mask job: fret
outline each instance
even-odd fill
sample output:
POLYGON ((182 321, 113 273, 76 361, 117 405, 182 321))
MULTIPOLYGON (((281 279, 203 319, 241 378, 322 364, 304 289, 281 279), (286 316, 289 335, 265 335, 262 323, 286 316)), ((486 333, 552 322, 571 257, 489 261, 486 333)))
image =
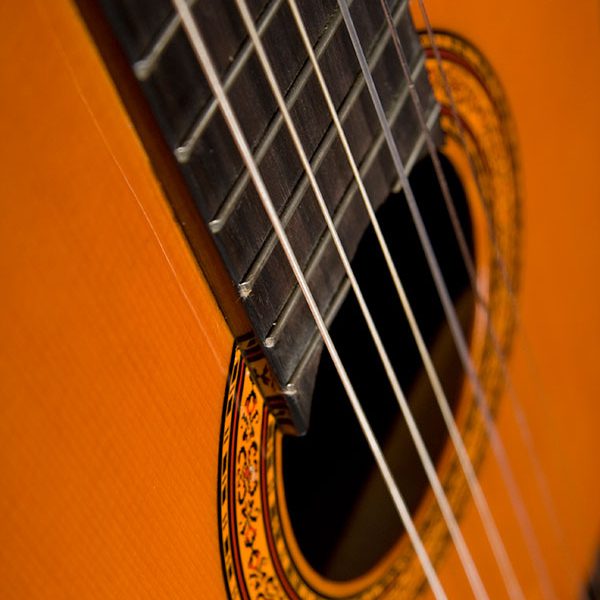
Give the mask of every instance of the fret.
MULTIPOLYGON (((288 270, 287 263, 276 240, 271 233, 267 243, 261 250, 244 283, 245 297, 250 291, 254 294, 253 305, 249 310, 256 318, 257 334, 262 336, 273 335, 269 330, 271 322, 280 322, 283 306, 292 292, 294 287, 292 280, 280 275, 288 270)), ((298 188, 295 193, 298 198, 295 206, 291 206, 284 214, 288 233, 294 240, 296 253, 302 267, 307 270, 313 258, 311 256, 326 230, 324 219, 313 198, 312 191, 305 187, 304 194, 298 188), (303 221, 310 223, 309 231, 301 238, 295 234, 296 229, 291 219, 297 215, 301 215, 303 221), (308 193, 311 202, 306 202, 308 193)), ((344 172, 343 189, 339 194, 340 199, 336 206, 336 213, 339 217, 346 209, 350 199, 348 190, 354 190, 355 183, 345 157, 340 145, 340 158, 343 165, 337 169, 344 172)), ((384 139, 381 131, 374 141, 368 140, 368 151, 361 161, 357 159, 359 168, 363 176, 367 175, 375 159, 379 157, 384 139)), ((389 113, 390 122, 394 123, 402 116, 410 113, 412 109, 407 97, 409 91, 405 88, 389 113)), ((422 56, 417 65, 413 70, 413 76, 421 91, 427 84, 427 76, 424 70, 424 60, 422 56)), ((331 148, 322 151, 324 156, 331 156, 331 148)), ((335 131, 330 131, 331 139, 337 141, 335 131)), ((414 135, 415 142, 419 136, 414 135)))
POLYGON ((212 97, 199 64, 195 58, 186 35, 181 27, 176 27, 168 43, 162 50, 160 59, 145 79, 141 80, 140 84, 158 120, 169 147, 174 148, 185 134, 196 115, 199 107, 205 104, 212 97))
MULTIPOLYGON (((276 322, 271 328, 265 338, 265 345, 269 348, 273 348, 281 339, 283 330, 288 326, 294 312, 302 302, 300 289, 295 288, 276 322)), ((333 219, 335 225, 339 232, 343 233, 342 221, 347 216, 350 205, 358 200, 358 184, 353 180, 345 194, 340 206, 333 219)), ((313 279, 316 269, 324 260, 324 254, 332 249, 331 235, 327 232, 320 240, 319 244, 305 272, 305 276, 309 282, 313 279)), ((365 185, 373 166, 377 164, 381 153, 384 148, 385 138, 382 132, 373 145, 372 149, 359 170, 365 185)), ((425 136, 420 134, 418 141, 405 164, 407 172, 411 171, 414 165, 424 150, 425 136)), ((388 118, 392 127, 396 124, 401 113, 402 104, 399 102, 388 118)), ((437 104, 429 115, 428 127, 432 128, 436 123, 440 113, 440 108, 437 104)), ((376 209, 382 203, 381 199, 375 203, 376 209)), ((394 190, 401 191, 401 186, 397 186, 394 190)), ((315 329, 315 335, 319 338, 318 333, 315 329)), ((346 281, 346 276, 342 275, 346 281)))
MULTIPOLYGON (((302 356, 311 347, 311 338, 318 337, 318 333, 304 303, 299 288, 294 288, 284 307, 265 337, 265 353, 286 382, 291 378, 295 368, 303 360, 302 356)), ((305 275, 321 311, 327 312, 329 303, 346 278, 330 235, 327 231, 322 237, 305 271, 305 275)), ((355 232, 364 230, 368 224, 368 219, 359 196, 356 182, 352 181, 334 218, 334 222, 349 256, 353 256, 361 236, 355 232)), ((382 133, 361 169, 361 176, 376 208, 382 204, 396 176, 386 163, 391 163, 382 133)), ((421 134, 406 163, 407 172, 411 169, 424 150, 425 137, 421 134)), ((439 117, 440 108, 437 104, 429 113, 428 126, 433 128, 439 117)), ((399 102, 393 117, 396 134, 402 121, 402 107, 399 102)))
MULTIPOLYGON (((142 58, 136 61, 133 65, 133 69, 139 81, 145 81, 152 73, 166 47, 171 41, 179 27, 181 20, 179 14, 175 13, 167 24, 159 34, 153 43, 149 52, 142 58)), ((187 5, 192 8, 198 0, 187 0, 187 5)))
MULTIPOLYGON (((234 185, 216 216, 209 223, 209 227, 214 234, 218 233, 226 222, 240 199, 249 182, 249 175, 247 171, 243 170, 234 185)), ((287 109, 291 111, 296 103, 310 78, 313 74, 312 64, 307 60, 296 80, 295 84, 285 97, 287 109)), ((264 137, 255 150, 254 155, 255 159, 259 165, 272 144, 283 123, 283 117, 278 113, 266 132, 264 137)), ((341 14, 338 13, 314 49, 317 59, 321 58, 343 21, 341 14)), ((216 109, 216 102, 213 98, 213 103, 216 109)), ((226 80, 225 86, 231 85, 226 80)))
MULTIPOLYGON (((174 153, 177 160, 181 163, 187 163, 194 148, 206 129, 218 109, 218 104, 215 98, 211 97, 207 105, 203 110, 185 141, 175 149, 174 153)), ((223 85, 226 92, 229 92, 233 84, 237 79, 253 52, 253 48, 249 37, 245 41, 234 61, 226 73, 223 80, 223 85)), ((274 0, 257 22, 257 30, 261 36, 272 21, 284 0, 274 0)))
MULTIPOLYGON (((120 36, 125 50, 131 60, 134 70, 161 125, 169 146, 176 148, 186 136, 202 108, 213 98, 185 33, 181 27, 170 0, 166 0, 169 11, 160 28, 150 32, 145 30, 145 39, 151 39, 141 55, 131 48, 126 33, 120 36)), ((235 7, 231 2, 200 2, 188 0, 199 23, 204 25, 204 33, 220 73, 226 73, 240 48, 247 38, 247 34, 235 7)), ((139 5, 140 0, 103 0, 109 13, 122 15, 126 11, 134 11, 128 18, 142 20, 146 18, 145 7, 139 5)), ((259 16, 270 0, 251 0, 252 13, 259 16)), ((151 0, 147 11, 152 13, 152 4, 158 0, 151 0)))
MULTIPOLYGON (((247 171, 243 171, 225 201, 222 208, 209 225, 213 233, 218 233, 230 215, 236 203, 240 201, 241 194, 249 183, 249 176, 247 171)), ((291 111, 309 79, 313 74, 312 64, 307 61, 298 78, 295 86, 286 98, 286 107, 291 111)), ((278 113, 263 139, 257 148, 254 155, 258 165, 260 163, 283 123, 283 117, 278 113)), ((322 57, 338 28, 343 21, 339 13, 315 48, 315 54, 318 60, 322 57)), ((364 79, 358 75, 349 93, 350 101, 345 100, 340 109, 340 114, 342 121, 346 119, 353 103, 364 86, 364 79)), ((371 54, 369 64, 373 69, 377 65, 390 38, 387 28, 371 54)), ((397 24, 407 8, 407 0, 402 1, 395 12, 394 19, 397 24)), ((305 174, 302 179, 307 179, 305 174)))
MULTIPOLYGON (((190 186, 195 192, 199 209, 207 222, 214 218, 235 181, 244 170, 243 164, 220 113, 216 111, 187 162, 182 164, 182 170, 190 186)), ((256 148, 277 113, 276 105, 256 56, 252 53, 246 65, 229 89, 229 99, 239 116, 242 128, 251 147, 256 148)), ((275 15, 270 27, 265 30, 262 40, 266 47, 271 50, 271 59, 281 87, 284 92, 292 88, 306 61, 306 54, 303 50, 303 45, 286 1, 275 15)), ((299 163, 287 152, 291 164, 275 167, 282 175, 288 169, 288 179, 292 179, 292 167, 298 171, 294 176, 299 178, 299 163)), ((301 104, 320 102, 319 94, 308 95, 304 92, 301 96, 301 104)), ((283 204, 290 189, 282 190, 274 199, 283 204)), ((323 109, 319 105, 313 113, 322 122, 323 109)), ((306 130, 317 125, 312 117, 306 124, 306 130)), ((281 182, 287 189, 294 184, 295 180, 290 183, 284 177, 281 182)), ((319 24, 328 32, 330 21, 319 24)), ((342 29, 338 27, 338 36, 334 35, 334 41, 341 35, 342 29)), ((326 56, 335 50, 333 46, 326 51, 326 56)), ((275 137, 274 144, 286 142, 275 137)), ((277 151, 282 158, 284 150, 280 147, 277 151)), ((373 21, 373 17, 365 16, 365 21, 373 21)), ((273 162, 278 160, 277 156, 272 156, 273 162)), ((273 155, 275 149, 267 149, 273 155)), ((340 86, 345 82, 340 79, 340 86)))
MULTIPOLYGON (((271 233, 271 229, 267 220, 263 215, 254 188, 245 184, 248 174, 242 170, 239 183, 234 187, 240 190, 235 202, 227 200, 228 209, 227 220, 221 221, 217 227, 211 227, 213 234, 229 254, 228 263, 234 282, 239 283, 246 279, 253 260, 271 233), (242 252, 235 254, 235 247, 243 248, 242 252), (252 226, 250 232, 245 224, 250 222, 252 226)), ((289 202, 301 201, 303 197, 295 198, 294 194, 305 175, 290 140, 279 113, 274 119, 265 136, 255 152, 255 158, 260 164, 267 183, 278 177, 278 189, 271 188, 273 200, 278 210, 284 211, 289 202)), ((340 109, 344 111, 349 140, 356 157, 359 162, 377 131, 376 115, 370 107, 370 103, 359 68, 357 63, 352 81, 337 91, 337 95, 343 99, 340 109), (362 124, 366 117, 368 124, 365 128, 362 124)), ((316 79, 307 72, 306 80, 298 78, 295 86, 306 85, 301 96, 290 105, 312 99, 323 102, 318 111, 318 119, 313 119, 309 126, 316 131, 315 139, 320 141, 315 144, 303 144, 312 162, 316 160, 333 160, 333 155, 320 154, 320 146, 333 143, 337 137, 334 131, 327 132, 331 126, 331 121, 316 79)), ((402 73, 395 67, 397 59, 390 43, 388 30, 383 26, 371 44, 371 65, 382 78, 393 78, 398 90, 402 90, 402 73), (385 55, 387 65, 380 62, 385 55)), ((330 177, 322 176, 325 195, 334 209, 344 190, 326 189, 341 177, 348 179, 352 176, 346 159, 342 157, 340 169, 330 177)), ((409 20, 404 2, 398 5, 394 13, 404 39, 411 42, 410 59, 414 64, 420 56, 416 37, 408 37, 409 20)), ((335 69, 335 59, 349 44, 343 28, 337 37, 337 44, 329 43, 329 47, 336 50, 331 56, 324 54, 321 67, 335 69)), ((388 105, 393 99, 389 93, 383 98, 388 105)))
MULTIPOLYGON (((244 278, 250 284, 242 287, 246 298, 249 292, 253 294, 247 309, 254 319, 257 335, 266 336, 271 323, 278 320, 280 311, 293 289, 293 280, 281 275, 288 272, 287 263, 278 244, 273 239, 270 247, 261 249, 251 270, 252 279, 244 278), (264 260, 261 265, 255 263, 264 260)), ((305 268, 315 247, 325 230, 324 218, 318 208, 311 189, 306 186, 303 192, 297 187, 292 197, 297 203, 296 211, 284 212, 286 219, 286 228, 301 267, 305 268)), ((323 149, 322 156, 325 163, 319 165, 316 174, 325 198, 329 198, 331 212, 335 211, 353 177, 347 159, 333 127, 328 133, 333 145, 323 149)), ((355 110, 346 127, 355 133, 361 145, 353 144, 353 153, 359 166, 378 136, 381 140, 381 131, 377 132, 377 119, 374 112, 361 122, 357 117, 365 117, 362 104, 369 103, 368 91, 364 88, 362 102, 352 106, 355 110)), ((405 161, 419 138, 418 123, 410 123, 414 108, 408 97, 408 89, 404 85, 388 114, 393 113, 394 119, 398 116, 408 122, 396 133, 402 141, 402 156, 405 161)), ((427 74, 423 68, 422 54, 412 72, 424 106, 431 105, 433 99, 430 95, 427 74)), ((388 45, 387 49, 393 61, 393 49, 388 45)))
MULTIPOLYGON (((318 369, 323 346, 322 338, 317 331, 310 341, 295 370, 290 378, 290 382, 286 388, 296 396, 301 389, 302 393, 312 395, 312 391, 314 386, 316 373, 318 369)), ((351 288, 350 282, 346 277, 335 294, 330 304, 324 312, 323 317, 328 329, 337 315, 345 300, 351 288)))
MULTIPOLYGON (((269 236, 239 285, 244 289, 246 294, 252 289, 269 256, 278 242, 274 232, 270 232, 269 236)), ((304 172, 286 208, 280 216, 283 226, 287 227, 293 214, 297 211, 300 202, 308 190, 309 184, 308 176, 304 172)), ((338 113, 341 123, 345 125, 351 111, 365 87, 365 79, 358 75, 349 93, 339 109, 338 113)), ((337 137, 337 133, 332 123, 323 140, 315 152, 311 161, 311 167, 316 174, 337 137)), ((389 41, 389 34, 386 29, 386 33, 380 40, 370 58, 369 65, 371 69, 375 69, 389 41)), ((408 92, 406 87, 402 92, 390 115, 390 119, 398 116, 399 106, 405 102, 408 92)), ((421 56, 412 71, 412 78, 416 81, 420 74, 424 65, 424 57, 421 56)), ((399 8, 395 16, 396 23, 401 17, 406 7, 405 1, 399 8)), ((260 151, 260 147, 257 152, 257 158, 260 151)), ((245 180, 247 183, 247 172, 245 180)))

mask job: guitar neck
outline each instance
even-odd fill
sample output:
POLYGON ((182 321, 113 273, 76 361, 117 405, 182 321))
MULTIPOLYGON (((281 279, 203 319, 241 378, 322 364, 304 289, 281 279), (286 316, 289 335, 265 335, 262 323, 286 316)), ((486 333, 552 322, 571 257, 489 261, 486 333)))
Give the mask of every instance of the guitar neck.
MULTIPOLYGON (((204 230, 208 231, 243 302, 244 310, 279 385, 262 390, 273 401, 286 400, 289 410, 284 422, 298 432, 306 431, 315 374, 321 347, 315 326, 239 154, 179 21, 170 4, 155 2, 152 10, 142 3, 105 1, 101 5, 145 101, 151 110, 175 167, 185 182, 204 230)), ((237 10, 232 3, 192 2, 192 9, 274 202, 325 319, 331 322, 348 289, 345 274, 285 124, 237 10)), ((287 2, 272 0, 252 3, 253 16, 289 110, 298 125, 298 133, 349 256, 353 256, 369 220, 357 199, 359 191, 287 2)), ((397 182, 386 144, 336 2, 328 0, 302 15, 319 63, 375 210, 381 205, 397 182)), ((424 150, 424 141, 383 13, 371 2, 357 2, 351 9, 402 158, 409 171, 424 150)), ((435 130, 439 113, 424 67, 424 55, 405 2, 394 2, 392 11, 413 77, 431 128, 435 130)), ((186 222, 186 214, 178 213, 179 222, 186 222)))

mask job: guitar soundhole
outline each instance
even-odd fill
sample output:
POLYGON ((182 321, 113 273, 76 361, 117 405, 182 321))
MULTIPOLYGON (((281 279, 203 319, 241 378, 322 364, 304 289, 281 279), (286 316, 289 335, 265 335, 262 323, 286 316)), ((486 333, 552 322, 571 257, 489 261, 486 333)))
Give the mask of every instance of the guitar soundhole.
MULTIPOLYGON (((303 438, 286 437, 283 442, 284 484, 288 510, 297 541, 304 556, 314 569, 331 580, 344 581, 356 578, 377 564, 403 534, 404 530, 378 472, 343 389, 327 353, 323 352, 316 382, 309 433, 303 438)), ((332 334, 363 406, 407 504, 413 515, 430 487, 354 297, 351 291, 331 326, 332 334)), ((437 461, 449 439, 407 321, 372 230, 364 234, 353 262, 358 279, 432 458, 437 461)), ((406 202, 402 194, 391 196, 377 212, 400 276, 450 403, 456 409, 464 378, 462 367, 451 338, 440 302, 406 202)), ((466 335, 469 340, 474 318, 474 304, 468 277, 431 163, 427 158, 413 168, 411 183, 451 295, 466 335)), ((464 190, 451 164, 443 158, 443 166, 466 238, 473 254, 472 226, 464 190)))

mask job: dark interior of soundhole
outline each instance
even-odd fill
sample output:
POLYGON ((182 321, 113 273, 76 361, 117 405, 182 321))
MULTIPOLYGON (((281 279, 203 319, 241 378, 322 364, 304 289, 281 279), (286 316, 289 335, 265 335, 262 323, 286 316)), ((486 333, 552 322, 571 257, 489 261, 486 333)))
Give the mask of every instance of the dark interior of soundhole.
MULTIPOLYGON (((306 559, 320 573, 331 580, 346 581, 361 575, 377 563, 403 533, 404 529, 385 488, 328 354, 324 350, 316 382, 309 433, 303 438, 285 437, 283 444, 284 483, 288 510, 297 541, 306 559)), ((407 504, 413 514, 428 488, 428 482, 352 292, 350 292, 331 327, 332 334, 363 406, 407 504)), ((408 324, 373 233, 370 229, 365 232, 353 261, 355 272, 432 458, 437 460, 449 438, 408 324)), ((455 410, 463 381, 463 371, 449 332, 441 305, 404 196, 400 193, 391 196, 378 211, 378 217, 424 338, 428 345, 448 399, 455 410)), ((468 339, 472 328, 474 307, 468 278, 431 162, 424 158, 413 169, 410 180, 451 295, 468 339)), ((443 166, 468 244, 473 249, 471 220, 463 188, 450 163, 443 158, 443 166)))

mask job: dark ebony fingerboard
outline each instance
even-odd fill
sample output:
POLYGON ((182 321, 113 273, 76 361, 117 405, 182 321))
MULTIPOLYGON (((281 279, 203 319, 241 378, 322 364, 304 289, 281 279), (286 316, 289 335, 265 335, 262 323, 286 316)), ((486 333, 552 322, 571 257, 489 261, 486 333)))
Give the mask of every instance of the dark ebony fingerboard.
MULTIPOLYGON (((239 289, 248 317, 285 395, 297 432, 307 428, 314 374, 321 349, 316 328, 182 27, 169 0, 100 0, 105 13, 185 179, 198 210, 211 231, 230 276, 239 289)), ((233 0, 189 2, 281 218, 322 313, 331 320, 348 289, 347 281, 307 179, 233 0)), ((349 255, 353 255, 369 220, 286 0, 249 0, 249 5, 304 146, 349 255)), ((395 172, 354 52, 335 0, 303 1, 298 4, 374 206, 381 206, 395 182, 395 172)), ((379 2, 355 0, 350 8, 404 162, 410 170, 425 144, 379 2)), ((424 58, 406 3, 399 0, 391 3, 399 34, 430 125, 436 127, 438 112, 424 67, 424 58)))

